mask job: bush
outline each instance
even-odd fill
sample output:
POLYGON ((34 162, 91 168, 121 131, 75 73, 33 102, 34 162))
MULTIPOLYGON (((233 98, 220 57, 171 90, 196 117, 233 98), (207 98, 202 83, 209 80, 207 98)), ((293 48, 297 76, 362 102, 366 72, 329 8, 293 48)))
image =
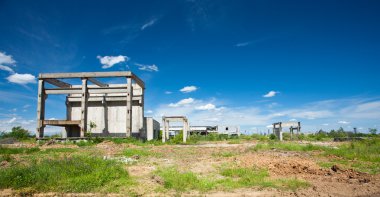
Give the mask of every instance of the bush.
POLYGON ((20 126, 16 126, 18 127, 13 127, 11 130, 11 132, 1 132, 0 134, 0 138, 14 138, 20 140, 24 140, 30 137, 31 137, 30 133, 29 131, 25 129, 20 126))
POLYGON ((276 140, 277 138, 275 134, 270 134, 269 139, 272 140, 276 140))

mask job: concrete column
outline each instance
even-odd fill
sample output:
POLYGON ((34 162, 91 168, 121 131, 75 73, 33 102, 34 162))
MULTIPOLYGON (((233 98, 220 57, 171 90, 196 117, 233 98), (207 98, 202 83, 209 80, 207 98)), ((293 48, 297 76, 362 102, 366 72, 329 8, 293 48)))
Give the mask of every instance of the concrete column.
POLYGON ((169 140, 170 139, 169 135, 169 131, 170 125, 169 120, 166 120, 166 139, 169 140))
POLYGON ((44 135, 44 127, 43 122, 45 115, 45 98, 46 98, 45 94, 44 85, 44 81, 40 79, 38 81, 38 94, 37 113, 37 125, 36 134, 36 138, 42 138, 44 135))
POLYGON ((88 99, 87 78, 82 78, 82 87, 81 104, 81 115, 80 132, 80 137, 84 137, 85 136, 85 132, 87 132, 87 103, 88 99))
POLYGON ((188 132, 188 127, 187 129, 188 125, 187 127, 187 121, 184 120, 183 123, 183 142, 186 143, 188 132))
POLYGON ((129 76, 127 79, 127 96, 126 109, 126 137, 130 137, 131 136, 132 124, 132 101, 133 93, 132 84, 132 80, 129 76))
POLYGON ((162 136, 162 142, 165 143, 166 139, 166 127, 167 127, 165 119, 163 117, 162 121, 163 125, 162 136))

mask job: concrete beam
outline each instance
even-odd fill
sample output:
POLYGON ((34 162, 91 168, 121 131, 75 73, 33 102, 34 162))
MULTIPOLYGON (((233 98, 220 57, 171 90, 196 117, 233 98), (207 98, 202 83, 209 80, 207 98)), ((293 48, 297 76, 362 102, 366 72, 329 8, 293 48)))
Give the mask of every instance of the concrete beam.
MULTIPOLYGON (((129 91, 125 88, 87 88, 89 94, 101 94, 118 93, 126 93, 129 91)), ((48 88, 50 89, 45 89, 46 94, 81 94, 82 92, 82 88, 48 88)))
POLYGON ((65 126, 76 125, 80 125, 81 123, 81 121, 79 120, 44 120, 43 123, 44 125, 59 126, 65 126))
POLYGON ((98 85, 100 87, 108 87, 108 84, 103 83, 98 80, 94 78, 88 78, 88 80, 94 84, 98 85))
POLYGON ((132 72, 128 71, 122 71, 120 72, 87 72, 67 73, 43 73, 39 74, 39 79, 54 78, 90 78, 99 77, 103 78, 108 77, 133 77, 133 76, 132 72))
POLYGON ((45 82, 49 83, 58 87, 65 88, 70 88, 71 86, 71 84, 64 82, 60 80, 51 78, 52 79, 44 79, 45 82))

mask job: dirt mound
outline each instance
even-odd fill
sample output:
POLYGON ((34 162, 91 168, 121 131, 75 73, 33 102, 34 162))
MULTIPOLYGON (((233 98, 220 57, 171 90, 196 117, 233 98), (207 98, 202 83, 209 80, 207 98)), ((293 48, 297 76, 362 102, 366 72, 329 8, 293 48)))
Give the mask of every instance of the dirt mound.
POLYGON ((106 155, 113 155, 118 154, 123 151, 126 146, 124 145, 126 144, 115 144, 114 142, 110 141, 104 141, 96 145, 96 148, 98 148, 104 152, 105 152, 106 155))

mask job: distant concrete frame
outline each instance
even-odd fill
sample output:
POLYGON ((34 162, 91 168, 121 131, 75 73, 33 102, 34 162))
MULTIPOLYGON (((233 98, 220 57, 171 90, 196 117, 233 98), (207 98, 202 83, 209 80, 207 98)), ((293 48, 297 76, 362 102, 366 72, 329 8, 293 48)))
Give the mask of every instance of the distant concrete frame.
POLYGON ((170 122, 183 122, 183 142, 186 143, 187 138, 189 134, 190 128, 188 120, 185 116, 171 116, 167 117, 165 115, 162 119, 163 125, 162 138, 162 142, 165 143, 167 139, 168 141, 169 139, 169 126, 170 122))
POLYGON ((91 94, 127 93, 126 94, 125 98, 121 99, 127 101, 126 108, 127 106, 126 127, 126 137, 131 136, 132 128, 132 100, 140 100, 143 104, 144 100, 144 93, 138 98, 133 98, 132 81, 133 81, 139 85, 144 92, 145 86, 144 82, 130 71, 123 71, 121 72, 89 72, 67 73, 47 73, 39 74, 38 81, 37 125, 36 138, 38 139, 43 138, 45 125, 60 126, 78 125, 80 128, 80 137, 85 137, 85 133, 87 130, 87 103, 91 94), (65 94, 69 95, 74 94, 80 94, 81 108, 81 120, 45 120, 45 102, 48 94, 65 94), (96 78, 110 78, 112 77, 125 77, 127 83, 123 84, 109 85, 101 82, 96 78), (80 79, 83 85, 72 85, 59 79, 72 79, 74 78, 80 79), (44 83, 48 83, 57 87, 58 88, 46 88, 44 83), (88 81, 94 84, 93 86, 88 86, 88 81))
POLYGON ((297 138, 299 135, 299 133, 301 129, 301 123, 299 122, 276 122, 278 123, 273 123, 273 132, 280 141, 283 141, 283 137, 282 128, 285 127, 289 127, 290 129, 291 140, 293 140, 294 129, 295 130, 297 131, 297 138))

